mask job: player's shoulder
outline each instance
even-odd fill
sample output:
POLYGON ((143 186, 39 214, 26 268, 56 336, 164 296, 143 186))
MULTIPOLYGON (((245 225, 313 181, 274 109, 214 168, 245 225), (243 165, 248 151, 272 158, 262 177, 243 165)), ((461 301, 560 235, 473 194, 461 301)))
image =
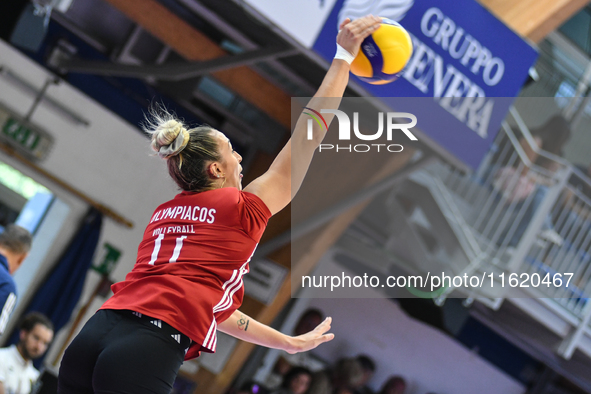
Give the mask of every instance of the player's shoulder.
POLYGON ((197 203, 218 202, 222 202, 237 203, 239 200, 241 192, 237 188, 229 187, 227 188, 222 188, 199 192, 190 192, 184 191, 180 193, 172 200, 166 203, 173 203, 178 204, 179 201, 188 201, 197 203))

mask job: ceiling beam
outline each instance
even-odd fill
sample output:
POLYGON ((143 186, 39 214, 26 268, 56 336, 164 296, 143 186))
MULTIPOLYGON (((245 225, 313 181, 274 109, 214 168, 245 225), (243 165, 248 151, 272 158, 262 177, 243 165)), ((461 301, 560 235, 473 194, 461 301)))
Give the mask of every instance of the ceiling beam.
POLYGON ((169 63, 154 65, 142 65, 115 63, 74 58, 69 59, 65 57, 59 58, 54 67, 69 72, 138 78, 146 78, 150 77, 165 81, 181 81, 222 70, 229 69, 277 58, 296 54, 296 49, 267 48, 253 50, 234 55, 230 55, 208 60, 196 62, 169 63))
POLYGON ((529 39, 535 43, 539 43, 550 33, 560 26, 569 19, 577 12, 590 2, 588 0, 479 0, 480 3, 507 25, 520 35, 529 39))
MULTIPOLYGON (((228 55, 229 54, 205 35, 183 20, 164 6, 155 0, 103 0, 117 9, 148 32, 188 60, 193 61, 205 61, 228 55)), ((291 97, 281 89, 273 84, 256 72, 244 65, 236 68, 214 72, 212 75, 220 82, 241 96, 246 100, 286 127, 290 129, 290 103, 291 97)))

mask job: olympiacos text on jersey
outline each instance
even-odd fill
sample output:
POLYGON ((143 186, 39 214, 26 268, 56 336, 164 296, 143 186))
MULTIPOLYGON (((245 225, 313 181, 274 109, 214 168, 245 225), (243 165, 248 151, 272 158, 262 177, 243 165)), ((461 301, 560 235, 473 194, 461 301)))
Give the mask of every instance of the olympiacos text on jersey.
POLYGON ((225 320, 241 305, 244 293, 242 278, 249 270, 248 264, 264 231, 271 213, 262 200, 255 195, 232 188, 223 188, 199 193, 183 192, 157 208, 148 225, 138 249, 137 263, 124 281, 114 284, 112 288, 114 294, 100 309, 120 309, 136 311, 164 321, 189 337, 193 342, 185 358, 190 359, 198 356, 200 351, 215 352, 217 339, 216 332, 217 324, 225 320))

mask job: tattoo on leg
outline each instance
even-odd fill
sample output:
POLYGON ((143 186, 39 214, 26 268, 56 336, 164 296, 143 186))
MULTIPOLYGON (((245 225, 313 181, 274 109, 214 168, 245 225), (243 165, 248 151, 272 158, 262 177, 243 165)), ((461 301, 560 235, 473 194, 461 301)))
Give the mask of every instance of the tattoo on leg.
POLYGON ((249 318, 243 314, 242 314, 240 318, 237 322, 238 328, 241 330, 247 331, 247 330, 249 323, 249 318))

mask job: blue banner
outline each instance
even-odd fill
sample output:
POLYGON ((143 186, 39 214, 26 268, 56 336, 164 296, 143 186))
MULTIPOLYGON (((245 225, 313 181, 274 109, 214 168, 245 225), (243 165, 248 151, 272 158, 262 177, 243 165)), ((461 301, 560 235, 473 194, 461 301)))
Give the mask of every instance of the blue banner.
POLYGON ((474 0, 439 1, 435 0, 338 0, 328 18, 312 48, 330 62, 335 54, 335 40, 339 23, 347 17, 354 19, 369 13, 398 21, 410 33, 414 47, 413 55, 398 80, 387 85, 370 85, 353 76, 368 92, 379 97, 396 111, 388 97, 433 97, 432 104, 415 108, 405 108, 418 116, 417 126, 427 137, 470 166, 477 167, 488 150, 509 108, 528 76, 528 71, 537 58, 537 51, 525 41, 474 0))

